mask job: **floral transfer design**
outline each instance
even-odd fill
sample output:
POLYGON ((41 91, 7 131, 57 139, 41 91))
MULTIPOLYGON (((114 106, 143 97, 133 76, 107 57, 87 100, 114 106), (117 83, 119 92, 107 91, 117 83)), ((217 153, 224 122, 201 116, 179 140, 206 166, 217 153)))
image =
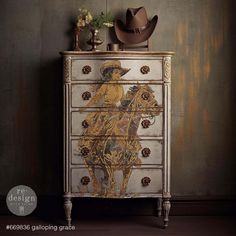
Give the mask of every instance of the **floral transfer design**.
MULTIPOLYGON (((122 76, 130 70, 122 67, 120 61, 116 60, 104 62, 100 69, 103 83, 97 86, 95 95, 89 101, 86 105, 87 109, 91 106, 102 102, 103 109, 99 111, 89 112, 85 120, 88 125, 84 128, 83 137, 78 143, 78 150, 88 150, 82 157, 88 169, 91 178, 93 189, 93 194, 99 195, 104 197, 108 196, 111 197, 116 195, 117 184, 115 178, 115 171, 121 170, 124 176, 120 187, 119 185, 119 195, 125 195, 129 179, 132 172, 132 167, 137 166, 141 164, 141 160, 138 156, 141 149, 140 139, 137 132, 143 118, 155 118, 160 112, 160 108, 156 100, 152 90, 149 86, 145 84, 139 85, 139 84, 131 86, 125 95, 122 83, 122 76), (101 168, 104 174, 104 178, 97 179, 95 172, 97 167, 101 168), (96 136, 96 139, 90 136, 96 136)), ((84 107, 79 112, 83 112, 86 108, 84 107)))

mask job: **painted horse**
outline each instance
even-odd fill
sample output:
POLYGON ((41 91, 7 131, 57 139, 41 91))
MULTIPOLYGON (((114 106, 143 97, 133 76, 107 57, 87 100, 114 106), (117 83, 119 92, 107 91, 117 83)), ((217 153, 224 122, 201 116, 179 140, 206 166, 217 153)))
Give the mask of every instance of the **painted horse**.
POLYGON ((159 115, 161 109, 156 100, 152 90, 148 85, 135 85, 137 86, 132 86, 121 101, 117 111, 116 109, 100 112, 91 112, 86 118, 86 122, 91 123, 82 135, 94 135, 97 137, 92 139, 91 138, 81 139, 79 142, 79 149, 87 148, 90 152, 85 155, 83 155, 84 161, 88 169, 92 181, 94 193, 99 193, 106 196, 108 195, 113 196, 115 192, 115 186, 116 184, 114 175, 116 170, 121 170, 123 173, 123 180, 121 186, 120 193, 121 195, 125 194, 129 179, 132 172, 132 167, 140 165, 141 161, 138 154, 141 149, 140 139, 137 133, 138 129, 143 118, 155 118, 155 116, 159 115), (99 167, 103 170, 104 178, 98 180, 95 173, 96 167, 99 167), (101 186, 105 186, 105 190, 102 190, 101 186))

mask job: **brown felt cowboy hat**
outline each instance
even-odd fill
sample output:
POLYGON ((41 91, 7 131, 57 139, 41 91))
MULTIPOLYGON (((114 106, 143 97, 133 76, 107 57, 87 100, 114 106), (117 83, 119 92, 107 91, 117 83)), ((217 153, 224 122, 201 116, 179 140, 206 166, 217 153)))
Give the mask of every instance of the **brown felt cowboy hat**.
POLYGON ((128 8, 126 14, 126 24, 125 24, 120 20, 115 20, 114 25, 115 30, 117 38, 122 42, 126 44, 137 44, 145 41, 150 37, 154 30, 158 20, 158 16, 156 15, 153 17, 151 21, 148 20, 146 11, 144 7, 141 7, 137 8, 128 8))

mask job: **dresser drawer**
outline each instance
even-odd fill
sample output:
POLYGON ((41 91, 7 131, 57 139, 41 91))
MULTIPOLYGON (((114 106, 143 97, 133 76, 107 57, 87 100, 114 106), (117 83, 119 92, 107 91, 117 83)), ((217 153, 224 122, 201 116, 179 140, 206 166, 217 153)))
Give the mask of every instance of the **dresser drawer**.
MULTIPOLYGON (((134 106, 134 102, 137 101, 136 97, 140 97, 140 103, 145 107, 153 107, 157 104, 162 108, 163 100, 163 86, 160 84, 146 84, 142 83, 134 84, 126 84, 122 83, 112 83, 107 84, 108 89, 114 90, 115 94, 118 91, 123 94, 123 99, 127 103, 126 107, 128 108, 134 106), (137 95, 132 97, 129 94, 133 88, 137 88, 137 95)), ((91 101, 97 93, 102 84, 86 84, 80 83, 82 84, 71 84, 71 106, 74 107, 105 107, 107 106, 104 100, 105 96, 109 96, 109 93, 103 92, 105 93, 100 95, 91 105, 91 101)), ((122 99, 117 102, 116 106, 119 107, 121 106, 122 99)))
MULTIPOLYGON (((126 59, 119 59, 122 67, 130 69, 128 73, 122 77, 125 80, 133 81, 140 80, 150 80, 148 81, 154 80, 158 81, 162 80, 162 60, 156 60, 152 59, 146 60, 138 59, 134 60, 126 59)), ((72 73, 72 81, 95 81, 100 80, 101 75, 100 70, 101 67, 106 60, 97 59, 89 60, 83 59, 79 60, 77 59, 73 59, 72 62, 71 75, 72 73)), ((110 58, 109 61, 113 61, 110 58)))
MULTIPOLYGON (((117 165, 121 164, 120 157, 118 157, 121 153, 123 158, 126 158, 125 155, 130 152, 135 156, 136 155, 139 160, 141 165, 162 165, 163 147, 162 140, 151 140, 147 139, 135 140, 134 148, 131 147, 129 151, 127 148, 128 144, 132 142, 124 138, 118 138, 110 137, 106 139, 99 139, 85 138, 77 140, 72 140, 71 157, 71 161, 72 165, 85 165, 83 164, 96 165, 103 160, 99 159, 98 160, 97 147, 103 146, 104 154, 100 156, 108 158, 114 153, 117 157, 117 161, 113 160, 113 164, 117 165), (88 154, 84 153, 85 148, 87 148, 89 152, 88 154), (107 147, 109 147, 109 151, 105 152, 107 147)), ((110 162, 110 160, 107 161, 110 162)))
POLYGON ((78 193, 82 196, 89 196, 110 197, 129 196, 133 196, 141 194, 155 194, 162 193, 162 169, 146 168, 134 169, 136 168, 130 169, 131 174, 128 178, 124 180, 123 170, 114 170, 114 179, 113 186, 110 176, 104 176, 104 170, 100 168, 96 168, 92 171, 89 172, 87 168, 75 168, 71 170, 71 188, 72 193, 78 193))
POLYGON ((71 112, 71 119, 72 123, 71 132, 72 135, 81 136, 128 136, 136 136, 143 137, 141 136, 150 137, 157 137, 162 136, 163 126, 163 112, 158 112, 150 111, 149 115, 157 115, 152 117, 150 116, 149 117, 144 114, 140 112, 126 112, 122 113, 117 111, 104 112, 98 111, 78 112, 71 112))

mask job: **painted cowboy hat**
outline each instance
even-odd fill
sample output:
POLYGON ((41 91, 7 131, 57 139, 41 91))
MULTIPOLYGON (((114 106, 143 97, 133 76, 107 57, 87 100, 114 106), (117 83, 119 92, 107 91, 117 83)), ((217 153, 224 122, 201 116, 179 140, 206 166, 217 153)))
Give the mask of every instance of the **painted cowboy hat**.
POLYGON ((130 69, 126 68, 122 68, 121 65, 120 61, 118 60, 110 60, 112 61, 108 61, 104 63, 103 64, 100 69, 101 74, 102 74, 104 77, 109 70, 110 72, 110 69, 118 69, 120 72, 121 76, 122 76, 127 73, 130 69))
POLYGON ((115 20, 114 25, 116 35, 118 39, 122 42, 126 44, 137 44, 146 41, 152 34, 154 30, 158 20, 158 16, 156 15, 153 17, 151 21, 148 20, 146 11, 144 7, 141 7, 137 8, 128 8, 126 14, 126 24, 125 24, 120 20, 115 20))

